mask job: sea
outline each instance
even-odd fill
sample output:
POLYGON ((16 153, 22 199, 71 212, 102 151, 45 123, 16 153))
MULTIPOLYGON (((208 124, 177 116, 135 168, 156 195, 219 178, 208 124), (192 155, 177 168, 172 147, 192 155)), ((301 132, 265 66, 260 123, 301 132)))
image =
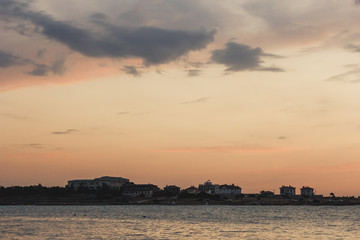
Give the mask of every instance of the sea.
POLYGON ((0 206, 0 239, 19 239, 23 240, 54 239, 137 239, 194 239, 198 240, 205 239, 360 239, 360 206, 231 206, 197 205, 191 206, 169 205, 121 205, 113 206, 106 205, 102 206, 0 206))

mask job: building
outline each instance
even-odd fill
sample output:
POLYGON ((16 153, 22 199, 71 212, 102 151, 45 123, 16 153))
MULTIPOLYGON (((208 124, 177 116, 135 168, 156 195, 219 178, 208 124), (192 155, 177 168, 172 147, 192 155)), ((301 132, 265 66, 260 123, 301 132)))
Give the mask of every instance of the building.
POLYGON ((310 187, 306 186, 307 187, 303 186, 301 189, 301 196, 306 197, 313 197, 314 195, 314 189, 310 187))
POLYGON ((82 188, 91 190, 95 190, 101 187, 92 179, 79 179, 77 180, 72 180, 68 181, 68 183, 66 187, 76 190, 78 190, 82 188))
POLYGON ((280 189, 280 195, 283 196, 295 196, 295 187, 290 186, 292 185, 288 186, 284 186, 284 184, 280 189))
POLYGON ((129 179, 126 179, 121 177, 117 177, 103 176, 104 177, 96 178, 94 180, 99 186, 103 187, 107 187, 112 190, 116 190, 120 191, 122 186, 125 184, 129 183, 129 179))
POLYGON ((266 191, 264 190, 260 192, 261 196, 264 197, 274 197, 274 192, 270 191, 266 191))
POLYGON ((119 177, 113 177, 106 176, 102 177, 93 179, 86 179, 72 180, 68 181, 68 183, 66 187, 71 188, 75 190, 77 190, 80 188, 85 188, 91 190, 99 189, 104 188, 108 188, 108 189, 120 191, 122 186, 127 183, 129 183, 129 179, 127 179, 119 177))
POLYGON ((130 183, 125 185, 124 185, 122 189, 122 194, 123 196, 134 197, 141 196, 148 197, 152 197, 154 193, 158 192, 160 190, 156 185, 150 184, 136 184, 130 183))
POLYGON ((166 187, 164 187, 164 191, 168 194, 174 195, 178 195, 180 192, 180 187, 173 185, 166 185, 166 187))
POLYGON ((194 186, 192 186, 190 187, 185 189, 184 191, 190 194, 195 194, 199 193, 199 189, 194 186))
POLYGON ((218 184, 214 184, 214 186, 210 180, 207 181, 203 183, 205 184, 199 184, 199 187, 198 188, 200 192, 204 192, 210 194, 215 194, 217 193, 219 189, 219 185, 218 184))
POLYGON ((219 187, 215 193, 221 195, 241 195, 241 188, 239 186, 233 185, 235 184, 230 185, 224 184, 226 185, 219 185, 219 187))

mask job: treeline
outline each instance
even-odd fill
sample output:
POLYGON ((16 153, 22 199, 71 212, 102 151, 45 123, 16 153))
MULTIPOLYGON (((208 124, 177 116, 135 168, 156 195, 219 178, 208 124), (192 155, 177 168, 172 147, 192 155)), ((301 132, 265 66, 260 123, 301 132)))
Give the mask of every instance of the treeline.
MULTIPOLYGON (((62 196, 80 194, 92 194, 98 197, 113 197, 122 196, 122 190, 112 190, 105 186, 101 188, 95 190, 89 189, 85 187, 79 187, 76 191, 72 188, 62 187, 57 186, 53 187, 48 187, 40 185, 22 186, 16 186, 6 187, 0 186, 0 197, 15 196, 32 196, 36 195, 49 196, 62 196)), ((202 192, 198 194, 191 194, 184 191, 179 192, 178 194, 166 192, 163 190, 154 193, 154 197, 166 197, 177 196, 181 199, 206 198, 215 200, 219 200, 222 198, 218 195, 213 195, 202 192)))
POLYGON ((48 187, 40 185, 24 186, 16 186, 6 187, 0 186, 0 197, 9 196, 19 196, 38 195, 61 196, 72 194, 94 194, 99 195, 110 194, 114 196, 119 195, 119 191, 113 191, 107 188, 102 188, 94 190, 89 189, 84 187, 81 187, 76 190, 71 188, 55 186, 56 187, 48 187))
POLYGON ((16 186, 6 187, 0 186, 0 196, 10 196, 31 195, 37 195, 41 194, 58 195, 67 194, 73 192, 72 190, 67 188, 61 187, 46 187, 39 184, 40 185, 24 186, 16 186))

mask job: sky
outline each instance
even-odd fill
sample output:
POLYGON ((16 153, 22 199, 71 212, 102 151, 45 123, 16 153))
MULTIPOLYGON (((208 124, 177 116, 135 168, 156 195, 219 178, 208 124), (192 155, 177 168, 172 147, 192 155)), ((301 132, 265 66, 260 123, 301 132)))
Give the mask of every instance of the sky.
POLYGON ((197 0, 61 0, 34 0, 28 1, 0 0, 0 142, 0 186, 41 184, 47 186, 65 186, 68 180, 112 176, 125 177, 136 183, 152 183, 162 187, 173 184, 184 188, 210 180, 214 183, 239 185, 246 194, 267 190, 278 192, 281 185, 293 185, 299 190, 302 186, 312 186, 319 195, 360 196, 360 106, 360 0, 352 0, 227 0, 219 1, 197 0))

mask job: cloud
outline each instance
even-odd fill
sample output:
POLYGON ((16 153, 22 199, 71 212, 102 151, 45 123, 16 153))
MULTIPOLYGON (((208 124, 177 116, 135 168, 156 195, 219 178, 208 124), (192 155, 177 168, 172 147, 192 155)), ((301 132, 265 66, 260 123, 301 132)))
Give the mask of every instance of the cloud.
POLYGON ((24 65, 24 64, 28 63, 28 60, 22 58, 9 53, 4 51, 0 50, 0 68, 6 68, 14 66, 24 65))
MULTIPOLYGON (((4 51, 0 50, 0 68, 6 68, 14 66, 29 65, 33 65, 34 67, 32 71, 28 72, 27 73, 27 74, 35 76, 45 76, 50 72, 51 72, 57 75, 61 75, 66 71, 65 64, 65 60, 64 58, 60 58, 53 63, 52 66, 48 66, 44 64, 39 64, 31 60, 20 57, 4 51)), ((43 49, 38 51, 37 56, 38 58, 42 56, 45 52, 47 50, 43 49)))
POLYGON ((183 102, 180 104, 187 104, 200 103, 204 103, 209 99, 211 98, 209 97, 204 97, 202 98, 201 98, 189 101, 183 102))
POLYGON ((47 50, 46 48, 43 48, 39 50, 38 51, 36 55, 36 56, 38 59, 42 59, 44 56, 47 50))
POLYGON ((30 143, 32 144, 23 145, 31 148, 34 148, 39 149, 44 148, 42 144, 34 143, 30 143))
POLYGON ((216 2, 209 4, 207 0, 183 0, 179 1, 159 0, 146 1, 140 0, 133 0, 126 3, 130 3, 127 8, 122 8, 124 11, 119 14, 118 21, 127 25, 135 27, 142 26, 155 26, 167 29, 196 29, 202 26, 205 27, 209 27, 216 26, 221 27, 223 23, 229 21, 229 14, 225 13, 220 2, 219 6, 216 2))
POLYGON ((354 69, 341 74, 335 75, 325 80, 325 81, 334 82, 352 83, 359 83, 360 81, 360 68, 356 68, 354 69))
POLYGON ((37 64, 32 71, 26 73, 30 74, 28 75, 39 76, 46 76, 50 70, 50 69, 47 65, 41 64, 37 64))
POLYGON ((51 70, 54 74, 58 75, 62 75, 66 72, 65 61, 65 57, 64 59, 63 57, 58 59, 52 64, 51 69, 51 70))
POLYGON ((131 112, 128 111, 125 111, 117 113, 117 115, 127 115, 131 113, 131 112))
POLYGON ((65 131, 57 131, 50 133, 52 134, 59 135, 63 135, 72 134, 79 131, 80 130, 72 129, 68 129, 65 131))
POLYGON ((90 18, 90 19, 97 20, 106 20, 108 18, 106 14, 100 13, 95 13, 91 15, 90 18))
POLYGON ((138 69, 134 66, 126 66, 123 68, 122 69, 126 74, 131 75, 137 77, 141 76, 141 72, 137 70, 138 69))
POLYGON ((187 72, 189 77, 192 77, 199 76, 201 72, 201 70, 197 69, 189 69, 187 72))
POLYGON ((44 64, 38 64, 34 63, 34 68, 32 71, 28 72, 27 73, 27 74, 35 76, 46 76, 51 72, 56 75, 62 75, 65 73, 66 69, 65 64, 65 60, 64 58, 60 58, 53 63, 52 66, 48 66, 44 64))
POLYGON ((267 67, 261 66, 262 61, 261 57, 267 57, 278 58, 279 56, 271 54, 264 53, 261 48, 251 48, 250 46, 233 42, 228 42, 225 49, 219 49, 212 51, 211 59, 213 62, 225 65, 227 67, 226 71, 228 72, 247 71, 245 70, 254 71, 265 71, 280 72, 284 70, 276 67, 267 67))
POLYGON ((25 120, 28 119, 28 118, 24 116, 20 116, 15 114, 9 113, 0 113, 0 115, 10 118, 21 120, 25 120))
POLYGON ((219 146, 215 146, 213 147, 194 147, 176 148, 172 148, 164 149, 161 151, 172 152, 233 152, 252 153, 272 153, 281 152, 289 150, 290 149, 284 148, 263 147, 235 147, 219 146))
POLYGON ((345 48, 349 49, 351 51, 356 52, 360 52, 360 46, 356 45, 350 45, 345 48))
POLYGON ((201 29, 196 31, 174 30, 162 29, 154 27, 122 27, 99 21, 94 20, 100 30, 96 32, 78 27, 72 24, 62 21, 54 20, 52 17, 41 12, 36 12, 28 10, 28 5, 23 5, 13 1, 5 0, 0 3, 0 15, 9 19, 13 18, 30 21, 34 25, 36 30, 48 38, 61 43, 73 50, 86 56, 93 57, 130 58, 136 57, 144 59, 144 65, 156 65, 170 62, 175 60, 182 56, 187 54, 192 51, 200 50, 204 48, 213 41, 216 30, 209 30, 201 29))
POLYGON ((22 144, 16 145, 21 147, 24 148, 29 148, 40 149, 44 148, 44 145, 43 144, 35 143, 32 143, 28 144, 22 144))
POLYGON ((151 113, 152 112, 136 112, 125 111, 117 113, 117 115, 126 116, 138 116, 147 115, 151 113))

